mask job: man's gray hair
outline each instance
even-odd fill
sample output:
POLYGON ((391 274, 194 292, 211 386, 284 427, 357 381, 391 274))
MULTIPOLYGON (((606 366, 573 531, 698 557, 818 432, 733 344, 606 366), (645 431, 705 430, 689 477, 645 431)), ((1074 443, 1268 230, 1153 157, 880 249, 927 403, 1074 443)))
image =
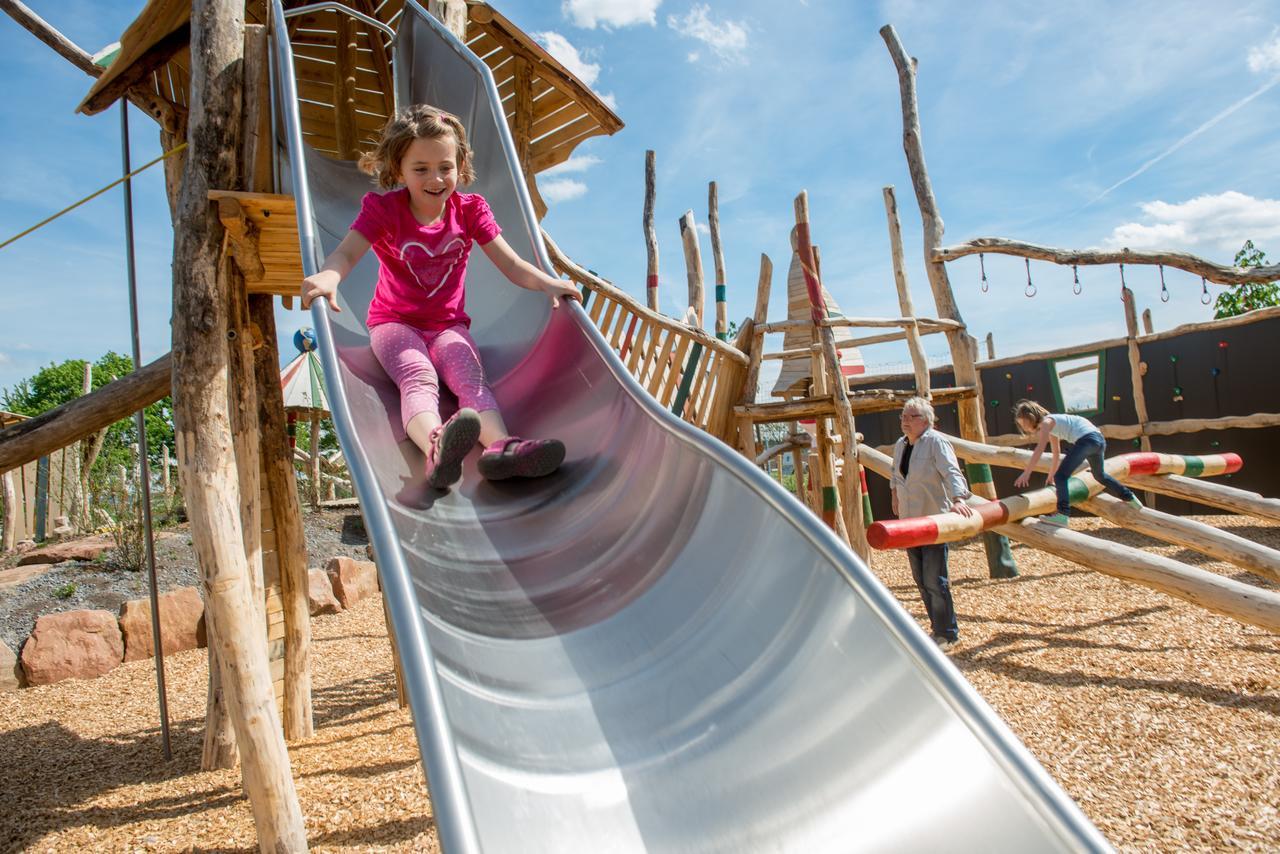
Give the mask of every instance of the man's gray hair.
POLYGON ((918 396, 908 399, 903 405, 903 410, 913 410, 918 414, 923 415, 931 426, 936 423, 936 417, 934 409, 932 405, 927 399, 918 396))

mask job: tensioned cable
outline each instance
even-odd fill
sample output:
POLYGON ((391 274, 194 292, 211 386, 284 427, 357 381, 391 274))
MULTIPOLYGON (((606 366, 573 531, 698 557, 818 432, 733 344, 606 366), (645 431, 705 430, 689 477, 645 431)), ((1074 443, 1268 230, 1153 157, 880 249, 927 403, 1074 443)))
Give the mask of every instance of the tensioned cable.
POLYGON ((55 220, 65 214, 139 174, 168 157, 181 151, 187 147, 187 143, 184 142, 137 169, 56 213, 16 235, 0 243, 0 250, 55 220))

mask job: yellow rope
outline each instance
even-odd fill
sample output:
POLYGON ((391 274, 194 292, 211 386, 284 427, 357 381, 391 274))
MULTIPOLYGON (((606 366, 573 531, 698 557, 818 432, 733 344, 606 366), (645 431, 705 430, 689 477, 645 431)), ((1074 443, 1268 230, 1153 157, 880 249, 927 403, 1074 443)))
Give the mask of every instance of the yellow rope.
POLYGON ((0 250, 44 226, 81 205, 91 200, 158 163, 166 158, 183 150, 187 147, 187 143, 184 142, 141 167, 43 220, 0 244, 0 250))

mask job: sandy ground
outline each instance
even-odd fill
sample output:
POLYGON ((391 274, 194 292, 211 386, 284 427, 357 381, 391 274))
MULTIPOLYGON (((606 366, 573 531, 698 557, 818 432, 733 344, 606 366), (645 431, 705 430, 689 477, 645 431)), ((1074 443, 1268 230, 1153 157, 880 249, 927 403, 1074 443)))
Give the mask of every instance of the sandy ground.
MULTIPOLYGON (((1280 728, 1280 638, 1151 591, 1119 582, 1042 553, 1014 547, 1024 576, 1015 581, 989 582, 979 545, 955 549, 951 563, 963 639, 951 659, 1118 849, 1129 851, 1204 849, 1280 850, 1280 728)), ((128 664, 95 681, 70 682, 0 696, 0 804, 0 848, 17 851, 251 851, 256 845, 251 814, 236 772, 198 772, 206 677, 204 653, 197 650, 167 659, 174 759, 166 764, 161 755, 151 663, 128 664)), ((436 851, 434 830, 408 714, 397 707, 380 600, 372 599, 349 612, 314 620, 316 736, 290 747, 293 767, 313 851, 436 851)), ((874 569, 917 620, 924 616, 902 555, 880 555, 874 569)), ((1204 518, 1280 548, 1280 528, 1237 517, 1204 518)), ((1149 548, 1146 538, 1109 530, 1102 535, 1149 548)), ((1203 568, 1249 578, 1208 561, 1203 568)), ((1191 560, 1177 548, 1158 549, 1191 560)))

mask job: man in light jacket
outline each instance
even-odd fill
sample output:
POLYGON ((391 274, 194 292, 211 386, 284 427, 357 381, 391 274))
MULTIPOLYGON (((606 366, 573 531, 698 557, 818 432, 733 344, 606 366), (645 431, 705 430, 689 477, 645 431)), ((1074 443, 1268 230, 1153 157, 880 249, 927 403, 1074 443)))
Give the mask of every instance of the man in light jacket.
MULTIPOLYGON (((932 405, 924 398, 916 397, 905 402, 900 418, 903 435, 894 446, 891 486, 893 513, 900 518, 911 518, 951 512, 969 517, 974 512, 964 501, 971 495, 950 443, 933 430, 935 415, 932 405)), ((913 576, 930 620, 932 638, 944 651, 953 648, 960 638, 948 576, 948 545, 942 543, 906 549, 913 576)))

